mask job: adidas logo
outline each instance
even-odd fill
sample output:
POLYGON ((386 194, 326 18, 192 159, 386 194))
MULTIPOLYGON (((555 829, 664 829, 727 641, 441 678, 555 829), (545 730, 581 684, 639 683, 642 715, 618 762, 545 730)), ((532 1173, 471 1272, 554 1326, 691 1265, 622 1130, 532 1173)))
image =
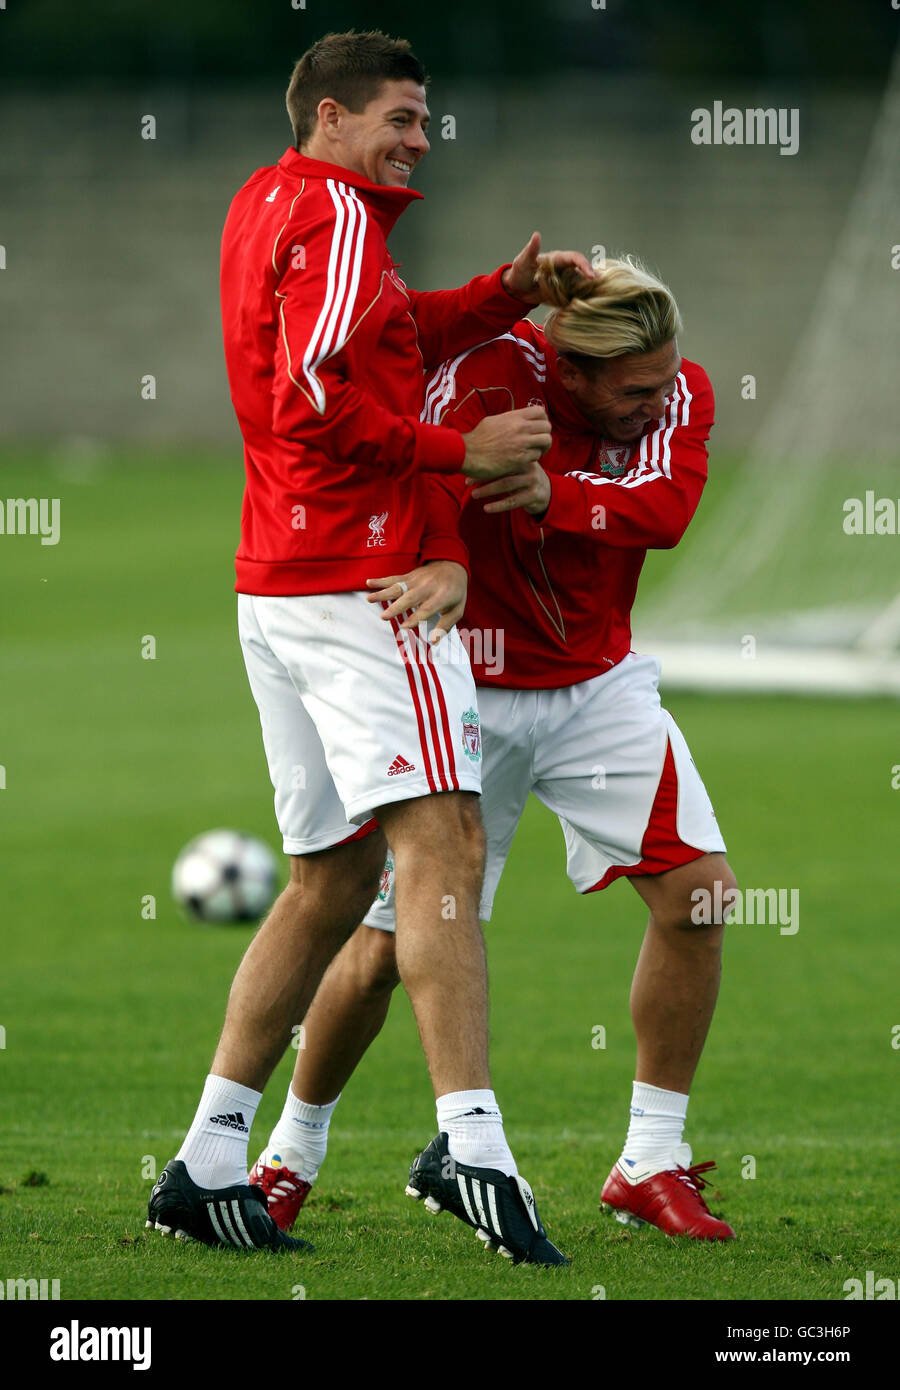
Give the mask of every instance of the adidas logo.
POLYGON ((389 768, 387 772, 387 776, 395 776, 414 771, 416 766, 410 763, 401 756, 403 755, 398 755, 389 768))
POLYGON ((249 1128, 246 1124, 243 1116, 241 1112, 234 1113, 222 1114, 210 1117, 210 1122, 245 1133, 249 1133, 249 1128))

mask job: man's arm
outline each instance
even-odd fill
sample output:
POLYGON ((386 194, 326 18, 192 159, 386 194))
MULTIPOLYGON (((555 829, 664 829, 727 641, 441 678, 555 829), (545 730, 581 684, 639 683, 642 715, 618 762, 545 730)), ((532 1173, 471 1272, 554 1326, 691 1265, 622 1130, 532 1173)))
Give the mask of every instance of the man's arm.
POLYGON ((424 480, 427 498, 427 511, 420 553, 420 564, 441 560, 457 562, 469 573, 469 556, 468 549, 459 534, 459 521, 467 490, 462 475, 451 478, 430 476, 424 480))
MULTIPOLYGON (((463 615, 467 591, 469 559, 468 550, 458 533, 460 513, 472 494, 463 475, 450 478, 427 477, 428 513, 418 567, 406 574, 374 577, 367 582, 371 591, 368 601, 388 604, 381 615, 384 620, 399 618, 403 628, 413 628, 437 614, 441 615, 432 632, 430 641, 435 645, 463 615)), ((479 425, 483 427, 486 417, 507 411, 514 398, 508 388, 478 390, 460 376, 461 393, 447 403, 434 394, 444 381, 439 369, 426 384, 426 411, 434 418, 446 418, 466 438, 467 454, 478 458, 479 425)), ((476 355, 477 359, 496 350, 487 345, 476 355)))
POLYGON ((529 307, 524 301, 509 294, 503 286, 502 277, 510 266, 502 266, 491 274, 476 277, 467 284, 457 289, 419 292, 407 288, 426 372, 479 344, 502 334, 528 314, 529 307))
POLYGON ((372 265, 367 261, 365 244, 357 245, 354 262, 334 215, 322 215, 316 222, 303 224, 304 259, 300 266, 289 256, 280 271, 276 292, 276 349, 272 389, 273 404, 272 427, 279 436, 318 448, 330 459, 376 468, 389 477, 404 478, 415 472, 453 473, 461 469, 466 447, 458 431, 392 413, 353 382, 353 329, 377 292, 372 265))
MULTIPOLYGON (((392 413, 352 382, 353 330, 378 292, 362 246, 357 243, 354 264, 342 250, 341 230, 333 217, 322 217, 316 224, 304 223, 304 265, 295 267, 292 256, 281 271, 276 293, 277 313, 272 425, 276 435, 317 447, 331 460, 376 468, 399 480, 416 472, 455 473, 468 466, 470 451, 459 430, 392 413)), ((491 456, 508 460, 509 467, 530 458, 532 438, 545 430, 533 410, 513 412, 492 428, 489 446, 491 456)), ((549 446, 549 433, 541 451, 549 446)))
MULTIPOLYGON (((477 277, 459 289, 425 292, 408 291, 426 371, 504 332, 527 315, 529 309, 541 302, 541 293, 534 283, 541 243, 540 234, 535 232, 517 257, 491 274, 477 277)), ((586 276, 593 273, 586 258, 577 251, 554 251, 549 254, 558 268, 573 264, 586 276)))

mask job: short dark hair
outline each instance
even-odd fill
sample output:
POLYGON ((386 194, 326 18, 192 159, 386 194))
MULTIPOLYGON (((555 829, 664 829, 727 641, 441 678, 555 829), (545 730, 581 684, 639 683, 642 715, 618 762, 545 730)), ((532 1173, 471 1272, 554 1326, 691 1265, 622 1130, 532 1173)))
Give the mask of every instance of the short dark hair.
POLYGON ((428 84, 425 70, 406 40, 391 38, 380 31, 332 33, 315 42, 295 65, 286 96, 286 103, 294 134, 294 145, 298 150, 314 131, 319 103, 329 96, 355 114, 361 113, 386 82, 410 80, 422 86, 428 84))

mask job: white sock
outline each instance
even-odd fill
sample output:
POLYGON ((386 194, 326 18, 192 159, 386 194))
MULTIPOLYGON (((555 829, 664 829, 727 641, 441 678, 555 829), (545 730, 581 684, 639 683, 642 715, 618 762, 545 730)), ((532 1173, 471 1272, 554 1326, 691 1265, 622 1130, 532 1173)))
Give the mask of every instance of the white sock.
POLYGON ((643 1165, 659 1162, 662 1167, 682 1142, 689 1096, 682 1093, 673 1092, 634 1081, 630 1123, 620 1161, 629 1166, 643 1165))
POLYGON ((277 1166, 282 1164, 307 1182, 313 1183, 326 1156, 329 1124, 340 1097, 325 1105, 312 1105, 301 1100, 289 1089, 282 1114, 272 1132, 263 1158, 267 1164, 277 1166))
POLYGON ((447 1132, 450 1156, 461 1162, 474 1166, 497 1169, 508 1175, 516 1175, 518 1170, 503 1131, 502 1116, 492 1090, 471 1090, 447 1094, 437 1099, 437 1120, 439 1132, 447 1132))
POLYGON ((200 1186, 212 1189, 247 1183, 249 1133, 262 1093, 211 1073, 207 1078, 195 1118, 176 1157, 184 1162, 191 1179, 200 1186))

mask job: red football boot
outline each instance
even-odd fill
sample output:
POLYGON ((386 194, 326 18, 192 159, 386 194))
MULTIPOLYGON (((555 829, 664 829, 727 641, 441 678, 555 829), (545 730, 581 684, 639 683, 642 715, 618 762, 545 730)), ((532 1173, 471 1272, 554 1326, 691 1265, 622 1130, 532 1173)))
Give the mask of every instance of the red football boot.
POLYGON ((642 1163, 628 1165, 620 1157, 601 1191, 601 1208, 614 1212, 617 1220, 623 1224, 637 1228, 648 1222, 668 1235, 683 1235, 702 1240, 728 1240, 736 1238, 732 1227, 711 1214, 700 1192, 707 1184, 700 1174, 716 1167, 714 1161, 691 1165, 691 1149, 684 1143, 673 1150, 673 1166, 661 1171, 656 1164, 642 1163))
POLYGON ((271 1155, 271 1161, 267 1163, 267 1152, 264 1152, 249 1173, 249 1185, 261 1187, 266 1196, 269 1215, 278 1227, 285 1232, 290 1231, 311 1188, 311 1184, 286 1167, 277 1154, 271 1155))

